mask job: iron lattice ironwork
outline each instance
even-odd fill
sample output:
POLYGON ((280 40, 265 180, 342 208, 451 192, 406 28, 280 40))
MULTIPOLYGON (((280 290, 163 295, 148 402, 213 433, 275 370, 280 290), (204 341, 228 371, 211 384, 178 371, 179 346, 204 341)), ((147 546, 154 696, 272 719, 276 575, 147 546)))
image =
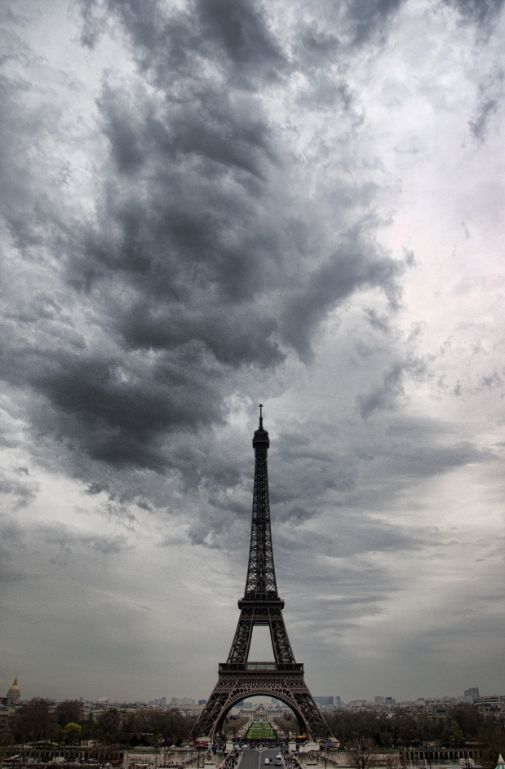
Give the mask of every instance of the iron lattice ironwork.
POLYGON ((311 737, 321 736, 328 733, 328 728, 304 681, 303 664, 296 662, 288 637, 282 613, 284 602, 278 595, 274 565, 270 515, 267 456, 270 436, 263 426, 262 405, 260 404, 259 426, 254 435, 255 467, 252 518, 248 566, 244 596, 238 603, 240 615, 227 662, 219 664, 218 681, 194 728, 194 733, 212 737, 221 731, 223 723, 230 709, 238 702, 250 696, 261 695, 271 696, 282 701, 294 712, 301 730, 311 737), (275 662, 248 662, 254 626, 269 626, 275 662))

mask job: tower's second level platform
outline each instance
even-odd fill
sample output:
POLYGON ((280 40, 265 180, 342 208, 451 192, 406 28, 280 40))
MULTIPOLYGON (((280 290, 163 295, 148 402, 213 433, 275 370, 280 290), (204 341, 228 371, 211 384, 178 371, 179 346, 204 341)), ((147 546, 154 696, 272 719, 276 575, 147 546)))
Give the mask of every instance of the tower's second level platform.
POLYGON ((303 674, 304 670, 303 663, 281 663, 262 661, 253 661, 255 662, 237 663, 220 663, 218 669, 220 674, 239 673, 255 673, 259 674, 266 673, 271 674, 277 672, 285 674, 303 674))

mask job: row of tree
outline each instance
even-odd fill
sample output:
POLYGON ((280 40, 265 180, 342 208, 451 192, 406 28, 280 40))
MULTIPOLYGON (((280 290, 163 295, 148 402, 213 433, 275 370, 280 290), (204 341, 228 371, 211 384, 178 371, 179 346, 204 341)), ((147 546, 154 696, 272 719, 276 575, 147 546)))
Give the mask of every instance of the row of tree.
POLYGON ((84 717, 82 702, 70 700, 60 703, 55 707, 46 699, 36 698, 23 704, 10 722, 10 735, 6 739, 21 743, 47 740, 70 743, 80 742, 84 740, 95 740, 103 743, 133 746, 138 745, 166 745, 179 744, 189 737, 194 722, 193 718, 184 717, 178 710, 161 710, 146 708, 131 712, 123 713, 113 708, 100 713, 96 719, 92 716, 84 717))
POLYGON ((480 741, 490 728, 503 729, 503 723, 486 721, 473 704, 461 703, 451 708, 444 714, 434 716, 426 714, 412 714, 400 709, 383 712, 364 710, 356 712, 344 710, 335 711, 327 715, 327 721, 332 732, 345 744, 358 737, 365 737, 373 739, 374 743, 385 748, 418 745, 434 742, 444 745, 460 746, 469 741, 480 741))
MULTIPOLYGON (((125 746, 146 745, 178 745, 190 738, 195 719, 183 716, 178 710, 162 710, 147 708, 125 713, 115 709, 110 709, 99 714, 96 720, 91 716, 85 717, 81 702, 71 700, 60 703, 55 707, 47 700, 36 698, 22 705, 10 722, 11 735, 5 739, 21 743, 48 740, 71 743, 93 740, 109 745, 114 744, 125 746)), ((386 712, 337 710, 326 715, 330 732, 348 747, 363 739, 379 749, 420 746, 430 743, 459 747, 469 742, 478 742, 493 753, 505 752, 505 722, 485 720, 472 704, 458 704, 439 717, 408 713, 399 709, 386 712)), ((282 730, 297 732, 295 720, 285 717, 280 721, 276 719, 282 730)), ((230 719, 226 726, 229 734, 234 735, 242 724, 241 719, 230 719)))
MULTIPOLYGON (((355 758, 355 769, 366 769, 367 756, 384 750, 414 747, 425 747, 431 744, 449 747, 464 747, 469 743, 476 743, 483 751, 482 765, 496 767, 496 759, 499 753, 505 754, 505 720, 486 720, 472 704, 462 703, 451 708, 444 714, 433 716, 425 714, 412 714, 400 709, 385 711, 366 710, 358 711, 338 710, 325 714, 330 731, 355 758)), ((298 728, 295 719, 290 717, 285 713, 283 718, 275 720, 283 731, 296 732, 298 728)))

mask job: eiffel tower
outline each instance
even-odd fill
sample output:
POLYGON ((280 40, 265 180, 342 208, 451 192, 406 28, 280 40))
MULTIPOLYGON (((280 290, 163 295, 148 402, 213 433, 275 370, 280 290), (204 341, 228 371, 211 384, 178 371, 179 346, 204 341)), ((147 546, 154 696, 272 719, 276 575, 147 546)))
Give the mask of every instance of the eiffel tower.
POLYGON ((236 703, 246 698, 257 695, 271 696, 285 703, 295 714, 301 731, 311 737, 328 735, 328 728, 304 681, 304 664, 296 662, 288 637, 282 613, 284 602, 278 595, 274 564, 271 532, 267 456, 269 445, 269 436, 263 425, 262 404, 260 404, 259 428, 255 431, 252 443, 255 454, 255 470, 249 560, 244 597, 238 602, 240 616, 226 664, 220 663, 218 669, 218 681, 194 728, 194 735, 206 735, 212 738, 221 731, 226 715, 236 703), (265 626, 269 627, 275 662, 248 661, 254 626, 265 626))

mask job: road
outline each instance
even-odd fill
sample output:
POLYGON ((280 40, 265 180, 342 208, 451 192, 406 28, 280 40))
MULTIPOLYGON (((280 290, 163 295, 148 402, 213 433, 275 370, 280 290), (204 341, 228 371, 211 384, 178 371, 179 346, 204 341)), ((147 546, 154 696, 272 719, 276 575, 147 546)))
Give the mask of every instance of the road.
MULTIPOLYGON (((259 751, 255 749, 244 749, 242 761, 240 765, 240 769, 278 769, 280 768, 275 766, 276 760, 276 755, 280 752, 279 747, 275 749, 263 749, 259 751), (270 762, 266 767, 264 762, 267 757, 269 758, 270 762)), ((284 762, 282 762, 282 767, 284 767, 284 762)))

